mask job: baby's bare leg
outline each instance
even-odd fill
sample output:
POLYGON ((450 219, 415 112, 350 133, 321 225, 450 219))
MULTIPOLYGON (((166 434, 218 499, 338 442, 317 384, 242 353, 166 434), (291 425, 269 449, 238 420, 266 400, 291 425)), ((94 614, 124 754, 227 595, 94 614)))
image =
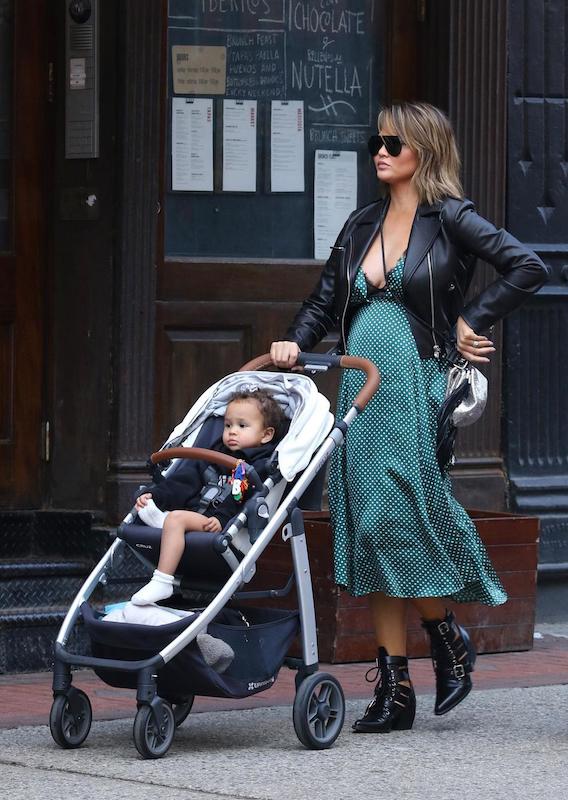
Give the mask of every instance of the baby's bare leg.
POLYGON ((168 599, 173 593, 174 575, 185 549, 185 531, 202 531, 204 525, 208 522, 208 518, 195 512, 178 510, 169 512, 164 522, 161 539, 159 563, 149 583, 133 595, 130 601, 136 605, 145 605, 168 599))
POLYGON ((165 520, 162 532, 158 570, 169 575, 174 575, 185 549, 185 531, 201 531, 208 518, 201 514, 192 511, 178 510, 169 513, 165 520))

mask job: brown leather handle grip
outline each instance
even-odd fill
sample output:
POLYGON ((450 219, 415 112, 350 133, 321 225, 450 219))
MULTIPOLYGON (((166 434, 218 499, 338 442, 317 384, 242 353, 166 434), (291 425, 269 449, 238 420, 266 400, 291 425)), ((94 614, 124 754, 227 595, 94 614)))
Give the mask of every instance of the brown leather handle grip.
POLYGON ((159 451, 151 455, 151 463, 156 464, 162 461, 178 458, 182 458, 198 460, 202 460, 225 467, 231 470, 237 466, 238 460, 228 455, 207 449, 202 448, 182 447, 175 447, 159 451))
POLYGON ((269 353, 258 356, 242 366, 238 371, 255 371, 263 369, 271 366, 275 366, 273 361, 269 353))
MULTIPOLYGON (((366 358, 342 355, 339 359, 339 367, 346 369, 356 369, 364 371, 366 375, 366 380, 364 385, 354 400, 353 405, 357 407, 359 411, 363 410, 379 387, 380 383, 380 372, 373 362, 366 358)), ((264 354, 246 363, 239 371, 251 371, 260 370, 266 367, 275 365, 270 354, 264 354)))
POLYGON ((362 357, 348 356, 345 355, 340 357, 340 364, 341 368, 350 369, 358 369, 364 371, 366 375, 365 383, 353 402, 353 405, 357 407, 362 412, 372 397, 378 389, 380 385, 380 372, 374 363, 368 359, 362 357))

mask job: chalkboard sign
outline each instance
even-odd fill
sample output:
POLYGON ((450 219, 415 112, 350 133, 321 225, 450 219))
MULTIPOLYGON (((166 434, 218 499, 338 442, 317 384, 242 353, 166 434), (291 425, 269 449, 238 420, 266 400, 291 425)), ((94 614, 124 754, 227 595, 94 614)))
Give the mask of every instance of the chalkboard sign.
POLYGON ((383 68, 379 38, 383 29, 380 0, 168 0, 168 153, 165 246, 167 256, 312 258, 314 254, 314 163, 316 150, 357 152, 357 206, 374 199, 378 184, 365 146, 370 133, 376 131, 376 116, 383 92, 383 68), (271 184, 271 101, 303 101, 303 184, 300 191, 273 192, 271 184), (227 177, 223 170, 223 115, 228 113, 227 100, 248 102, 255 115, 256 174, 246 191, 226 191, 227 177), (183 165, 183 158, 196 158, 196 143, 189 144, 184 155, 178 128, 171 124, 176 111, 183 115, 183 98, 209 100, 203 107, 203 125, 210 125, 212 146, 203 145, 204 159, 213 163, 212 174, 196 184, 199 192, 172 178, 172 166, 183 165))

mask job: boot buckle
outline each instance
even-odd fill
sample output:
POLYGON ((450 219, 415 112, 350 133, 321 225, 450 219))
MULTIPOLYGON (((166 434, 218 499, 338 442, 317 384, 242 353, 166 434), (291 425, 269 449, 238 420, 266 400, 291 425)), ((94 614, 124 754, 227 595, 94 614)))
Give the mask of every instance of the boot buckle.
POLYGON ((449 632, 450 631, 450 627, 446 621, 442 621, 442 622, 438 624, 437 628, 440 634, 443 635, 449 632))
POLYGON ((454 666, 453 670, 454 676, 458 679, 464 678, 466 673, 465 674, 465 669, 463 665, 459 664, 458 664, 454 666))

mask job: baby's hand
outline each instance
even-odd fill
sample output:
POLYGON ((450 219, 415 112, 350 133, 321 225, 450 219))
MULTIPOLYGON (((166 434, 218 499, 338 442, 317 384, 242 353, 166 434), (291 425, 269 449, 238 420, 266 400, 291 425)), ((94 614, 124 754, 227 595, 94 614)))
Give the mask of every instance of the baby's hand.
POLYGON ((135 506, 136 510, 140 510, 145 507, 148 502, 152 497, 152 493, 146 493, 139 496, 136 501, 135 506))
POLYGON ((223 529, 218 519, 214 517, 211 517, 204 523, 203 530, 207 532, 215 532, 213 533, 219 532, 223 529))

